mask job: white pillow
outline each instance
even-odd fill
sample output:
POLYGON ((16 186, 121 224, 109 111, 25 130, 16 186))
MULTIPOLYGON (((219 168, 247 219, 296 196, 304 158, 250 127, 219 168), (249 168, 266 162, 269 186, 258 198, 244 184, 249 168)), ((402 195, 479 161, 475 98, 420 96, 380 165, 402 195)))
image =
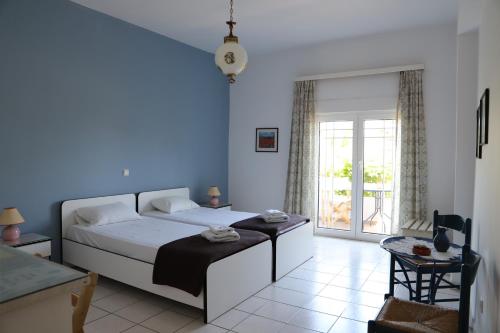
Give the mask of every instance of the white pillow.
POLYGON ((115 203, 88 207, 83 207, 76 210, 76 219, 78 223, 86 225, 102 225, 140 219, 143 218, 129 207, 120 201, 115 203))
POLYGON ((191 200, 187 198, 178 196, 170 196, 156 199, 151 202, 154 208, 155 208, 166 213, 173 213, 179 211, 191 209, 201 207, 191 200))

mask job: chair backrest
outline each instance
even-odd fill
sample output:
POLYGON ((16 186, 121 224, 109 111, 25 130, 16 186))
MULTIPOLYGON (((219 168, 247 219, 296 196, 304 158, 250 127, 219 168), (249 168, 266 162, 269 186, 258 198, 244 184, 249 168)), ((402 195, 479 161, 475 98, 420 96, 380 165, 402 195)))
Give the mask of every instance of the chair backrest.
POLYGON ((463 255, 465 258, 461 267, 461 283, 460 292, 459 315, 459 333, 467 333, 469 330, 469 320, 470 298, 470 294, 471 286, 475 279, 478 269, 481 258, 479 254, 470 251, 470 247, 468 250, 469 245, 464 245, 463 251, 463 255))
POLYGON ((436 235, 439 226, 445 227, 463 233, 465 236, 465 244, 470 246, 471 242, 471 224, 472 222, 470 218, 464 220, 461 216, 457 215, 439 215, 438 211, 435 209, 433 220, 433 239, 436 235))

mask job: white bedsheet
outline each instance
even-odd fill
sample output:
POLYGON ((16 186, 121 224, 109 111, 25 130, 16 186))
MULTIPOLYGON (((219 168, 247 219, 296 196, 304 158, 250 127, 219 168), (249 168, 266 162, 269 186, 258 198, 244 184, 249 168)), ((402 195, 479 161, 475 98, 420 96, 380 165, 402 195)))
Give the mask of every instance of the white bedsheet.
POLYGON ((85 226, 76 224, 68 227, 65 238, 81 243, 129 257, 151 263, 154 263, 157 251, 163 245, 181 238, 187 237, 198 234, 207 229, 206 227, 192 225, 170 221, 167 223, 165 220, 146 217, 142 219, 105 225, 85 226))
POLYGON ((158 210, 144 212, 141 215, 162 219, 181 222, 200 226, 221 225, 228 226, 236 222, 256 216, 260 214, 245 212, 228 210, 224 209, 215 209, 203 207, 198 207, 169 214, 158 210))

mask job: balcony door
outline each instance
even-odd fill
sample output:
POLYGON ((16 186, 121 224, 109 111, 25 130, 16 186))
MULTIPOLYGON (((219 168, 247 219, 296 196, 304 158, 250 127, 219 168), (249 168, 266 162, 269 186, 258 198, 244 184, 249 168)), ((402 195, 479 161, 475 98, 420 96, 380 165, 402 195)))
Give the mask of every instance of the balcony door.
POLYGON ((319 116, 319 155, 318 190, 318 216, 315 227, 317 234, 330 235, 355 239, 370 240, 376 241, 389 234, 392 226, 394 213, 394 186, 396 159, 396 123, 394 111, 388 112, 366 112, 343 114, 331 114, 319 116))

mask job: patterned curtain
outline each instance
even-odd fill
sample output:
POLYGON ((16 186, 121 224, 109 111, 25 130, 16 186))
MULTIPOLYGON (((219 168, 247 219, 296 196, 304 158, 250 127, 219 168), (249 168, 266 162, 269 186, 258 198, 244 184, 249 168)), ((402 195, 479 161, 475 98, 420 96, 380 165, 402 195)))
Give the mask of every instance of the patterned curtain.
POLYGON ((425 220, 427 213, 427 156, 425 126, 423 98, 423 88, 422 80, 423 70, 400 72, 399 94, 397 111, 398 131, 399 141, 401 146, 400 150, 399 195, 399 227, 403 225, 409 220, 414 219, 425 220))
POLYGON ((295 82, 290 145, 287 180, 284 207, 285 212, 304 215, 314 220, 315 213, 316 169, 315 138, 316 134, 315 111, 315 81, 300 81, 295 82))

